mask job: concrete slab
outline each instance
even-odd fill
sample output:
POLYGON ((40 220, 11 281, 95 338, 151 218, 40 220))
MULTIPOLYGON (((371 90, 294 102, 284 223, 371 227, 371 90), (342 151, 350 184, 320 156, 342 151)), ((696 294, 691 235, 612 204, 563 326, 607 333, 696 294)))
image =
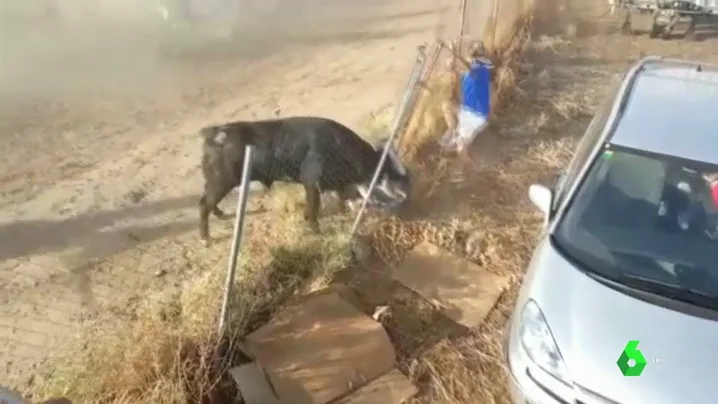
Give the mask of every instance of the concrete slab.
POLYGON ((347 396, 334 402, 333 404, 400 404, 404 402, 412 396, 417 393, 417 389, 398 369, 394 369, 377 379, 347 396))
POLYGON ((387 334, 380 324, 362 313, 335 293, 324 293, 286 308, 267 324, 248 336, 245 341, 269 375, 279 398, 292 397, 291 389, 305 390, 316 404, 325 404, 345 395, 359 385, 363 385, 391 370, 395 365, 395 352, 387 334))
POLYGON ((499 296, 508 285, 508 279, 488 272, 477 265, 452 254, 429 242, 423 242, 412 250, 408 257, 394 272, 393 278, 420 294, 425 298, 440 307, 443 313, 452 320, 466 327, 471 328, 481 324, 494 305, 499 296))

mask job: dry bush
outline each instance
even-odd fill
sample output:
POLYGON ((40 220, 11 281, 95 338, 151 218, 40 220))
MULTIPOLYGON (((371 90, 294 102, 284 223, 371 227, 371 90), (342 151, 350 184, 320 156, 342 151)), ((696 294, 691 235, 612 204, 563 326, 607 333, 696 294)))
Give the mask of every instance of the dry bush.
MULTIPOLYGON (((400 148, 405 158, 409 161, 414 161, 421 155, 420 151, 424 149, 428 141, 435 139, 447 129, 441 110, 441 103, 448 99, 451 92, 449 73, 444 70, 442 61, 452 56, 446 50, 442 50, 425 83, 425 89, 422 90, 401 141, 400 148)), ((530 26, 532 19, 532 12, 527 9, 526 14, 514 16, 515 20, 506 31, 497 36, 491 26, 486 27, 485 34, 480 38, 488 57, 495 67, 492 77, 492 109, 495 111, 505 105, 516 90, 516 75, 517 65, 530 39, 530 26)), ((467 41, 463 40, 462 44, 467 46, 467 41)))
MULTIPOLYGON (((302 194, 281 186, 262 203, 270 204, 277 214, 256 220, 246 234, 231 301, 226 335, 220 339, 216 331, 225 275, 225 266, 204 268, 204 275, 182 286, 179 291, 159 293, 142 301, 137 308, 112 321, 98 324, 79 338, 78 345, 83 349, 75 349, 70 356, 57 360, 45 382, 36 386, 33 397, 66 396, 78 403, 119 404, 173 404, 231 402, 236 395, 233 383, 226 374, 226 368, 246 360, 233 343, 267 321, 291 296, 322 287, 331 280, 333 273, 346 267, 350 261, 346 232, 347 217, 334 217, 324 220, 323 236, 304 234, 306 227, 297 208, 302 194)), ((227 255, 226 245, 217 245, 211 253, 227 255)))
MULTIPOLYGON (((432 196, 440 184, 445 181, 451 162, 437 153, 438 148, 432 147, 434 140, 443 135, 447 128, 441 109, 442 102, 447 99, 451 91, 448 73, 441 67, 441 63, 437 62, 426 82, 426 87, 419 96, 411 118, 402 137, 399 147, 402 156, 412 168, 415 174, 414 197, 420 199, 432 196)), ((495 67, 492 77, 492 114, 500 113, 502 108, 511 102, 517 90, 517 72, 523 54, 530 40, 531 14, 518 17, 511 35, 499 40, 485 40, 487 54, 495 67)), ((427 237, 413 237, 418 233, 424 233, 426 230, 416 231, 416 227, 423 228, 421 224, 412 223, 404 230, 396 230, 396 226, 404 226, 401 221, 391 221, 373 229, 372 234, 377 244, 377 250, 382 251, 396 251, 396 233, 407 233, 401 237, 414 241, 407 247, 411 247, 427 237), (392 228, 386 231, 387 226, 392 228)), ((387 256, 382 257, 394 263, 394 259, 387 256)))

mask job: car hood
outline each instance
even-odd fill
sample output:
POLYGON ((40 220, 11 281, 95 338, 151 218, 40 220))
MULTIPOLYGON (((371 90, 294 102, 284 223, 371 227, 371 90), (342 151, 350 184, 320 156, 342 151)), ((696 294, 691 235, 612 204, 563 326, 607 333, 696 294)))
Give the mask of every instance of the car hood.
POLYGON ((541 308, 563 357, 570 376, 578 388, 620 404, 647 403, 655 404, 683 402, 697 404, 715 403, 718 392, 715 365, 718 361, 718 351, 715 347, 718 340, 718 322, 713 319, 688 314, 642 300, 610 287, 579 270, 566 260, 548 241, 544 240, 531 263, 540 266, 541 271, 532 271, 530 296, 541 308), (641 341, 638 346, 648 363, 640 376, 624 377, 616 363, 629 339, 641 341))

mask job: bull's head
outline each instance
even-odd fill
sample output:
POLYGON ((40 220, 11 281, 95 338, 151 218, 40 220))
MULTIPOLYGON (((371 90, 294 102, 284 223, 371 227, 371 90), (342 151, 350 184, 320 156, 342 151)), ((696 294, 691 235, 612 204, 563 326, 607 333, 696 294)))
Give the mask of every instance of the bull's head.
MULTIPOLYGON (((374 207, 384 210, 394 210, 399 208, 408 200, 411 190, 410 174, 402 162, 393 146, 386 138, 377 144, 375 150, 380 157, 386 150, 387 154, 376 185, 369 199, 369 204, 374 207)), ((357 187, 359 192, 364 198, 368 192, 368 184, 357 187)))

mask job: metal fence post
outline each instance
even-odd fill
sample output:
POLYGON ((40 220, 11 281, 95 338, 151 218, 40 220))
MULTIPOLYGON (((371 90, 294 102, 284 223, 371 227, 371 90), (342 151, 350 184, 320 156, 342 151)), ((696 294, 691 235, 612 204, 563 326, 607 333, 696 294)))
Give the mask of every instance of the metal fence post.
POLYGON ((234 281, 241 244, 249 192, 249 187, 251 179, 251 170, 252 146, 246 146, 245 150, 241 184, 238 197, 233 236, 227 271, 227 274, 221 310, 218 330, 220 336, 223 334, 227 319, 227 311, 234 281))
MULTIPOLYGON (((425 59, 426 61, 425 45, 420 45, 417 49, 418 54, 408 80, 401 102, 392 122, 392 131, 389 138, 391 139, 395 131, 400 130, 404 120, 403 119, 412 98, 411 96, 413 92, 417 80, 422 76, 425 59)), ((390 140, 389 144, 393 144, 390 140)))
POLYGON ((461 53, 461 45, 462 39, 465 35, 465 22, 467 6, 467 0, 461 0, 460 7, 460 21, 457 47, 457 51, 461 53))
POLYGON ((381 156, 367 191, 352 227, 350 234, 350 239, 355 236, 369 200, 379 178, 382 169, 385 163, 390 148, 394 146, 394 140, 405 124, 407 110, 414 98, 416 83, 422 73, 424 64, 426 62, 425 47, 421 45, 418 50, 418 56, 412 71, 410 77, 405 93, 394 120, 391 133, 386 146, 381 156))
POLYGON ((496 50, 497 44, 496 45, 499 17, 499 0, 494 0, 493 8, 492 23, 492 41, 491 46, 494 51, 496 50))

